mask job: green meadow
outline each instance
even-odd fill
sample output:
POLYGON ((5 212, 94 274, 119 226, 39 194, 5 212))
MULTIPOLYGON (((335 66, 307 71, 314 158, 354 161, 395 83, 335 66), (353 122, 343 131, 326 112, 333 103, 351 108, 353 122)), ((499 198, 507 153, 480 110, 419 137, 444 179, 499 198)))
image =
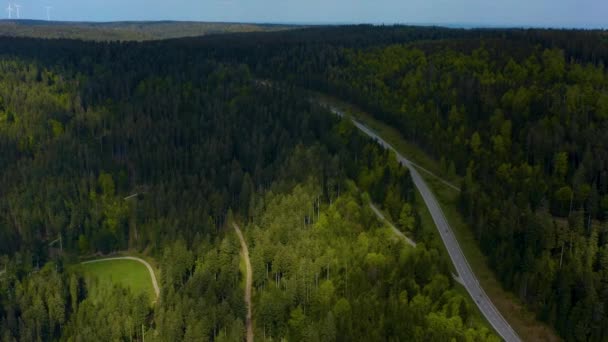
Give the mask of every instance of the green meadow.
POLYGON ((90 294, 93 298, 99 297, 105 291, 109 291, 115 284, 119 284, 130 289, 134 294, 145 293, 152 301, 156 298, 150 275, 146 267, 138 261, 132 260, 107 260, 91 263, 81 264, 78 266, 82 271, 89 286, 90 294))

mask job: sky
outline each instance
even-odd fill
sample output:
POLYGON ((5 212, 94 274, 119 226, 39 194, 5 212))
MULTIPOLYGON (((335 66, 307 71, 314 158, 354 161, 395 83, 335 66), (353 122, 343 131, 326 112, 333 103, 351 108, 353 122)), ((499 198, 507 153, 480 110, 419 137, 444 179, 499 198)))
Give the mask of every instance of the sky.
MULTIPOLYGON (((32 19, 46 19, 47 14, 45 6, 52 6, 51 15, 52 20, 73 21, 169 20, 216 21, 268 23, 326 23, 425 24, 486 26, 608 28, 608 0, 387 0, 11 0, 9 1, 21 5, 21 18, 32 19)), ((3 9, 8 8, 9 0, 0 1, 4 2, 3 9)), ((7 18, 9 13, 5 10, 2 17, 7 18)), ((17 15, 13 11, 13 19, 17 15)))

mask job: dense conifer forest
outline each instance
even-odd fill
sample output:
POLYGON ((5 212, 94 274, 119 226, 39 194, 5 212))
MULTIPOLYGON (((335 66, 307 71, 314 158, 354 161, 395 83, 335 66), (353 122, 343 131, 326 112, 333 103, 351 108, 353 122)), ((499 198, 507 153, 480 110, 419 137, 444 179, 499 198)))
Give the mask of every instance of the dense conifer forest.
POLYGON ((365 108, 439 161, 447 175, 461 179, 460 209, 501 283, 568 341, 604 341, 608 336, 608 182, 606 129, 608 114, 608 35, 599 31, 507 30, 465 30, 395 26, 343 26, 263 33, 245 33, 142 43, 0 38, 0 266, 7 271, 0 276, 0 337, 1 341, 101 340, 216 341, 243 341, 246 315, 238 240, 228 223, 239 221, 249 245, 253 274, 254 331, 257 339, 303 341, 401 340, 478 341, 499 340, 453 280, 448 259, 431 227, 422 226, 410 173, 376 143, 360 134, 351 122, 339 118, 312 100, 306 89, 324 92, 365 108), (159 261, 161 296, 150 306, 150 299, 117 285, 96 297, 89 296, 90 281, 71 267, 80 257, 133 250, 159 261), (393 222, 419 244, 414 248, 392 235, 368 207, 370 202, 379 204, 393 222), (48 245, 61 235, 63 251, 48 245))
POLYGON ((608 78, 603 64, 569 57, 563 49, 536 46, 511 55, 493 42, 482 42, 464 51, 432 44, 416 46, 394 46, 358 53, 346 53, 346 67, 331 70, 330 77, 335 86, 353 98, 364 99, 362 104, 378 110, 379 117, 398 127, 403 134, 441 161, 446 173, 463 175, 460 208, 499 279, 568 340, 603 340, 607 338, 605 309, 608 302, 608 231, 605 224, 608 212, 607 154, 608 78))

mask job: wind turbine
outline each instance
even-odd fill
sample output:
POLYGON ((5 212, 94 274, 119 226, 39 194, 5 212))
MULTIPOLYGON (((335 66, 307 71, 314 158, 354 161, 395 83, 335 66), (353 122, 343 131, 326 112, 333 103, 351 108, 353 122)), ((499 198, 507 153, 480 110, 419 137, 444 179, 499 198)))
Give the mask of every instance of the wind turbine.
POLYGON ((48 21, 51 21, 51 11, 52 7, 50 6, 46 6, 47 18, 48 21))
POLYGON ((15 10, 16 8, 17 19, 20 19, 20 11, 21 5, 15 4, 14 3, 15 10))
POLYGON ((8 7, 6 9, 8 13, 8 19, 12 19, 12 15, 13 9, 12 5, 9 1, 8 7))

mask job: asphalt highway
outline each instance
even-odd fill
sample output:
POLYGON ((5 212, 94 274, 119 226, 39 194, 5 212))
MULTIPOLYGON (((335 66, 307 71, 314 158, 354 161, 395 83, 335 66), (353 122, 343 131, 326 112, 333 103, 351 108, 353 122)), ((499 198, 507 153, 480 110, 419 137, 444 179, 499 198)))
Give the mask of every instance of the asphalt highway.
MULTIPOLYGON (((493 327, 498 334, 507 342, 517 342, 521 340, 517 334, 496 308, 480 285, 469 265, 438 202, 426 183, 419 173, 414 163, 403 156, 390 145, 374 132, 364 125, 352 118, 351 119, 355 126, 364 133, 374 139, 384 147, 395 152, 397 158, 400 163, 408 168, 413 181, 423 198, 458 274, 458 278, 487 320, 493 327)), ((340 116, 344 116, 344 112, 337 108, 329 106, 329 109, 334 113, 340 116)))

